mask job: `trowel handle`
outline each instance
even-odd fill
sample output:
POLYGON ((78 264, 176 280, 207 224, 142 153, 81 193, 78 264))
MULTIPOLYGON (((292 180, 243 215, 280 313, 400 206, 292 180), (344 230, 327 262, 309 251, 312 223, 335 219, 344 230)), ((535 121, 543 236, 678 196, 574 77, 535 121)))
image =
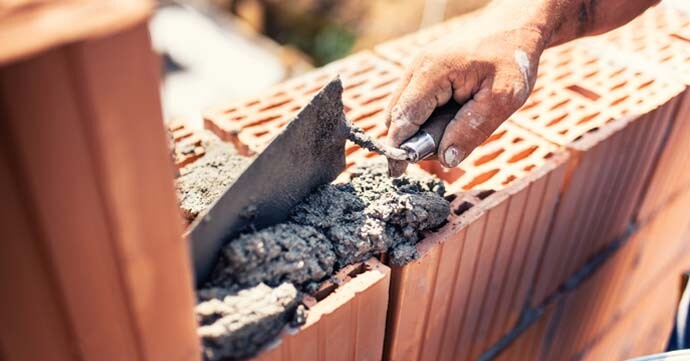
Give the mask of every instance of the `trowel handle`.
POLYGON ((432 155, 436 152, 440 143, 444 132, 447 125, 455 116, 461 107, 460 104, 451 99, 448 103, 435 109, 431 115, 416 134, 401 144, 400 148, 408 152, 409 157, 413 163, 415 163, 432 155))

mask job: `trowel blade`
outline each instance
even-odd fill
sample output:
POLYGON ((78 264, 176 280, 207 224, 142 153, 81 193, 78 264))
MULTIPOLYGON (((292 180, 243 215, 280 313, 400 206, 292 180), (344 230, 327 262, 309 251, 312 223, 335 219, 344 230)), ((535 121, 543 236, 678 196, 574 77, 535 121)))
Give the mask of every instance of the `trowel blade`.
POLYGON ((236 180, 209 209, 199 215, 190 228, 189 236, 197 285, 201 285, 209 275, 222 247, 250 224, 259 229, 284 221, 293 207, 318 186, 333 181, 345 168, 345 144, 348 132, 342 102, 342 83, 337 77, 318 92, 314 97, 292 120, 285 128, 248 166, 236 180))

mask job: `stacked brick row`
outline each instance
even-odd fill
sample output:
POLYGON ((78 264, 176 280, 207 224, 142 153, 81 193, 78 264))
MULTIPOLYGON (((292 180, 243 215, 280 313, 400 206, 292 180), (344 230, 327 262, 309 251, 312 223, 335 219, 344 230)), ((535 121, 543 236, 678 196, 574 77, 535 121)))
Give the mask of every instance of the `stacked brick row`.
MULTIPOLYGON (((441 360, 486 358, 505 348, 499 357, 510 359, 570 359, 578 355, 599 355, 597 350, 615 346, 621 340, 607 334, 621 328, 621 322, 645 324, 632 340, 669 325, 655 322, 673 308, 670 303, 648 318, 628 316, 632 311, 648 310, 659 290, 673 282, 653 270, 667 267, 674 252, 642 237, 676 239, 686 230, 673 227, 675 238, 660 231, 661 216, 680 215, 686 203, 680 202, 672 212, 666 208, 684 189, 683 149, 687 122, 682 121, 688 109, 684 84, 655 67, 624 59, 588 40, 549 50, 544 54, 536 87, 528 103, 455 169, 446 171, 434 163, 420 163, 421 168, 444 179, 455 198, 450 222, 418 244, 421 258, 403 267, 392 267, 385 344, 383 358, 395 360, 441 360), (638 232, 625 238, 631 224, 643 224, 638 232), (532 317, 531 325, 523 331, 526 318, 532 317), (590 277, 577 278, 587 269, 590 277)), ((240 101, 209 112, 204 119, 208 128, 249 152, 259 152, 316 90, 336 74, 342 76, 347 117, 373 136, 384 137, 383 113, 404 66, 423 45, 462 25, 462 20, 455 20, 350 57, 298 79, 280 85, 263 95, 240 101)), ((376 156, 349 144, 347 151, 348 167, 376 156)))

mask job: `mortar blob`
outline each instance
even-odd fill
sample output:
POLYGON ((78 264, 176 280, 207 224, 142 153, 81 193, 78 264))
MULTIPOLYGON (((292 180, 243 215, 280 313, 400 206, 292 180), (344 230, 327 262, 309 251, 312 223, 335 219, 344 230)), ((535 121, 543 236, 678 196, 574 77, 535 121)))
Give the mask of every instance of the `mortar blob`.
MULTIPOLYGON (((199 334, 202 339, 203 355, 206 360, 234 360, 251 356, 276 337, 283 327, 298 314, 304 320, 304 307, 295 312, 301 299, 298 293, 314 294, 324 281, 331 281, 332 275, 341 268, 387 252, 391 264, 402 265, 418 257, 416 246, 425 231, 432 230, 443 224, 450 212, 450 203, 443 197, 445 189, 441 180, 426 174, 409 174, 399 178, 389 178, 386 163, 380 162, 352 169, 349 182, 342 184, 327 184, 320 186, 291 210, 288 221, 259 230, 245 233, 231 240, 223 249, 208 283, 198 292, 199 302, 196 310, 200 323, 199 334)), ((181 205, 192 211, 199 212, 212 203, 237 176, 247 161, 236 153, 233 148, 210 136, 205 139, 206 155, 185 168, 177 183, 181 205)))
POLYGON ((179 176, 176 180, 176 189, 181 210, 186 220, 190 223, 201 212, 211 205, 238 176, 252 159, 240 155, 233 146, 223 142, 209 131, 203 131, 199 133, 205 153, 201 158, 181 168, 179 176))
POLYGON ((197 331, 202 343, 202 356, 205 361, 238 360, 253 356, 278 335, 285 325, 289 323, 300 301, 300 295, 293 285, 286 282, 274 288, 262 284, 236 292, 215 288, 199 290, 198 295, 200 301, 195 309, 200 326, 197 331))

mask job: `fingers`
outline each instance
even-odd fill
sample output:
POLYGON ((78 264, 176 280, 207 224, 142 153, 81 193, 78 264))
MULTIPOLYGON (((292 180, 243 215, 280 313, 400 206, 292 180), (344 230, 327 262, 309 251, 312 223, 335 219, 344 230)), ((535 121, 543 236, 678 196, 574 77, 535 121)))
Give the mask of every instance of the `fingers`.
POLYGON ((406 84, 401 84, 398 96, 391 101, 390 110, 386 117, 390 127, 387 135, 390 145, 398 146, 417 132, 419 128, 431 114, 435 108, 448 102, 452 95, 452 90, 448 75, 448 70, 437 60, 431 60, 427 57, 421 57, 408 71, 414 72, 406 84))
POLYGON ((472 99, 466 102, 460 109, 453 120, 447 125, 437 152, 438 159, 446 167, 450 168, 455 167, 464 159, 478 146, 484 142, 517 107, 513 107, 510 101, 500 100, 501 97, 496 95, 490 87, 484 87, 477 92, 472 99))

